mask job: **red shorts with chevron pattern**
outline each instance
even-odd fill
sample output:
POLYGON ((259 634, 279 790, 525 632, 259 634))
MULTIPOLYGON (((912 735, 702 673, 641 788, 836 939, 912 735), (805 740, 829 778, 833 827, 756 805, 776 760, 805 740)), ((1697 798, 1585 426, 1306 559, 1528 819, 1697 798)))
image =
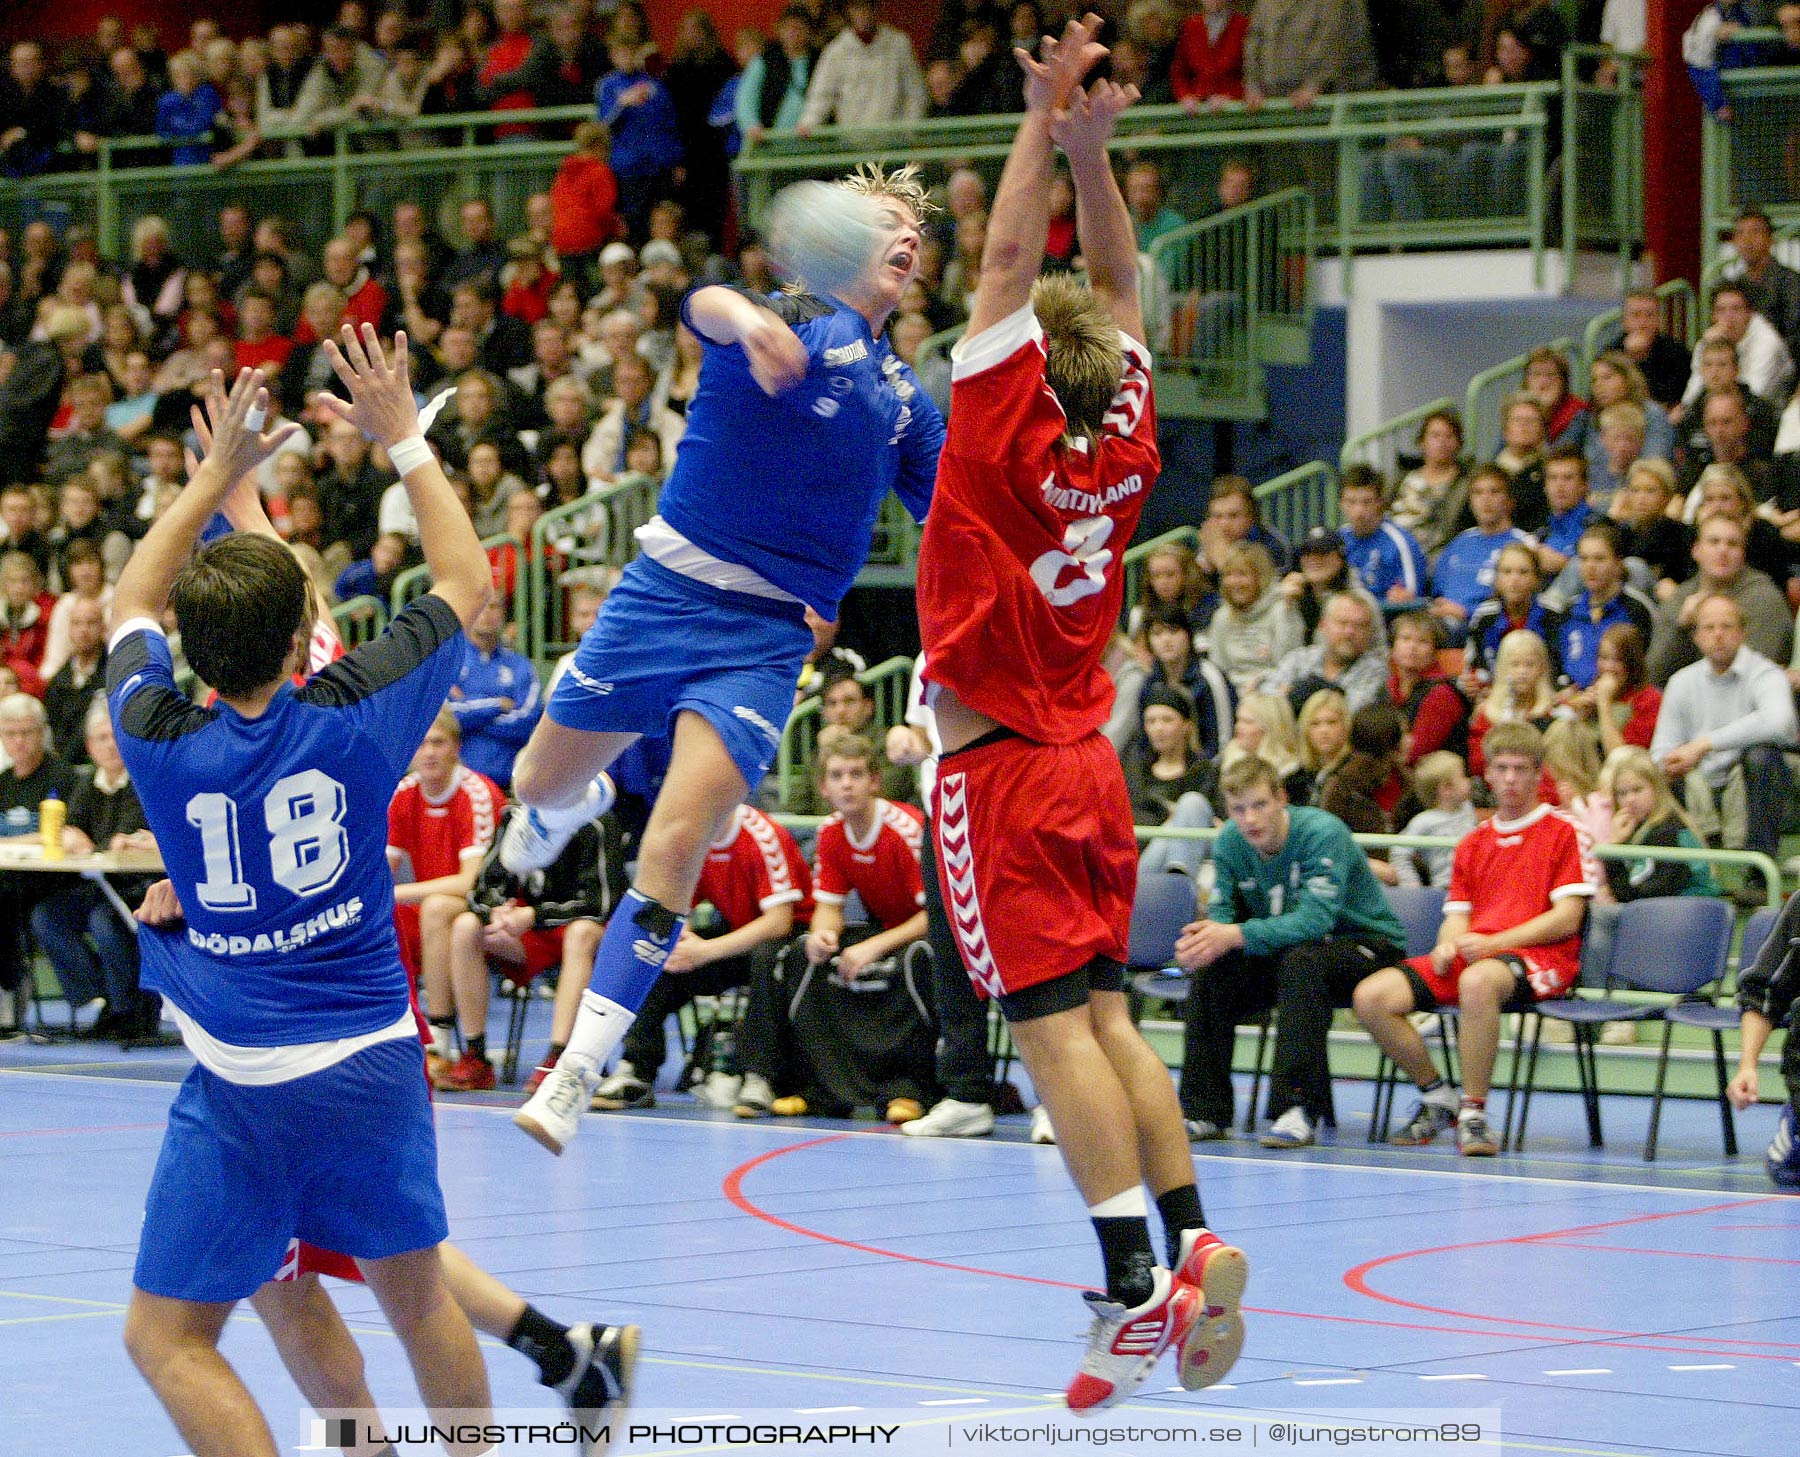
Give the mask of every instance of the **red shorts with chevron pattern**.
POLYGON ((1130 801, 1118 754, 1097 731, 1070 745, 1049 745, 1014 736, 983 743, 943 759, 937 779, 932 821, 942 868, 945 907, 972 983, 984 999, 1012 993, 1076 971, 1098 956, 1125 962, 1137 872, 1137 849, 1130 801))

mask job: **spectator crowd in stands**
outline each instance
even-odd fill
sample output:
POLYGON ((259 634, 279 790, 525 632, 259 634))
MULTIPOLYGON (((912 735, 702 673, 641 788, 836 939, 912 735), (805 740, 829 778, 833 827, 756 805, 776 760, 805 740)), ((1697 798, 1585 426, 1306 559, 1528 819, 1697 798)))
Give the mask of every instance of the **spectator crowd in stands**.
MULTIPOLYGON (((680 304, 698 282, 777 285, 768 252, 735 216, 728 158, 772 133, 1018 109, 1012 46, 1054 26, 1046 7, 950 5, 921 55, 872 0, 789 5, 768 37, 747 28, 727 48, 704 10, 687 13, 665 57, 634 0, 600 20, 588 3, 380 9, 348 0, 320 33, 294 23, 239 42, 201 18, 176 53, 111 19, 53 67, 36 41, 14 46, 0 94, 0 167, 13 176, 87 165, 103 138, 160 138, 123 158, 229 169, 251 158, 329 151, 331 129, 358 122, 559 106, 588 108, 581 123, 506 122, 497 134, 569 137, 554 183, 503 220, 486 197, 357 212, 328 240, 234 200, 198 231, 139 216, 124 258, 102 257, 92 230, 34 221, 0 241, 0 815, 16 834, 48 790, 70 798, 71 844, 142 844, 143 820, 91 705, 104 668, 111 580, 183 481, 192 407, 212 370, 267 369, 281 411, 305 427, 260 480, 271 515, 309 571, 321 609, 389 594, 418 556, 416 524, 380 450, 311 403, 332 378, 319 342, 348 321, 408 334, 422 394, 455 387, 429 434, 491 550, 499 597, 474 626, 461 679, 396 804, 392 845, 410 965, 425 991, 441 1087, 485 1088, 488 968, 521 984, 559 964, 579 968, 622 882, 634 795, 539 884, 512 883, 490 854, 513 764, 545 698, 507 614, 522 574, 541 564, 561 578, 572 631, 610 585, 593 554, 599 492, 656 488, 679 448, 702 354, 680 304)), ((1747 208, 1693 351, 1663 332, 1656 295, 1634 291, 1581 396, 1570 359, 1538 350, 1490 439, 1471 439, 1454 411, 1431 414, 1397 477, 1355 467, 1341 481, 1341 526, 1284 541, 1241 477, 1215 480, 1197 545, 1158 548, 1109 659, 1120 692, 1108 733, 1124 760, 1139 824, 1185 828, 1238 819, 1244 797, 1301 809, 1300 838, 1338 844, 1336 828, 1471 836, 1489 806, 1487 732, 1528 724, 1544 742, 1502 736, 1519 814, 1542 801, 1599 841, 1777 849, 1800 679, 1794 612, 1800 605, 1800 276, 1775 258, 1769 217, 1747 208)), ((749 805, 709 860, 714 934, 685 941, 601 1105, 646 1106, 664 1055, 661 1017, 696 993, 748 987, 744 1080, 711 1095, 747 1116, 872 1104, 899 1122, 917 1117, 938 1089, 913 958, 923 930, 916 756, 882 755, 869 690, 837 658, 823 665, 823 732, 802 810, 831 814, 815 870, 785 831, 749 805), (862 1009, 882 1007, 905 1054, 872 1079, 831 1055, 862 1009), (873 926, 845 927, 852 896, 873 926), (880 844, 880 877, 857 856, 880 844)), ((1360 89, 1550 76, 1570 35, 1554 6, 1260 0, 1248 9, 1142 0, 1117 16, 1114 71, 1190 111, 1360 89)), ((129 1037, 154 1027, 103 901, 0 876, 0 1031, 13 1024, 28 924, 75 1003, 105 998, 99 1033, 129 1037)), ((961 166, 942 177, 921 271, 891 328, 901 358, 965 316, 979 281, 988 192, 981 171, 961 166)), ((1362 999, 1340 970, 1288 969, 1416 1060, 1394 1020, 1444 994, 1398 971, 1393 925, 1371 917, 1351 927, 1394 974, 1362 999)), ((1195 998, 1189 1119, 1217 1130, 1232 1121, 1218 1062, 1236 1006, 1195 998)), ((1185 222, 1154 159, 1121 162, 1140 249, 1185 222)), ((1701 875, 1611 863, 1583 884, 1599 903, 1714 887, 1701 875)), ((1303 1143, 1330 1110, 1320 1054, 1296 1044, 1279 1055, 1303 1143)), ((1448 851, 1371 858, 1371 882, 1448 884, 1448 851)), ((1160 841, 1145 852, 1145 874, 1207 874, 1199 843, 1160 841)), ((1235 158, 1221 168, 1218 208, 1254 195, 1255 165, 1235 158)), ((1227 953, 1285 965, 1295 940, 1255 934, 1227 953)), ((1072 204, 1050 233, 1051 266, 1079 259, 1072 204)), ((356 131, 357 148, 410 147, 433 133, 356 131)), ((1415 172, 1398 151, 1382 165, 1397 212, 1415 172)), ((566 1036, 575 1002, 559 994, 556 1030, 566 1036)))

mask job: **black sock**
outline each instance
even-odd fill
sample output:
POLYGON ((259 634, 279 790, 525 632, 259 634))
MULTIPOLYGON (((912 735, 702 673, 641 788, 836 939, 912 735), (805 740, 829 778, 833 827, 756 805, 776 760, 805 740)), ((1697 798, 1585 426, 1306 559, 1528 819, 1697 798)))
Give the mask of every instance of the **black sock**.
POLYGON ((567 1339, 567 1328, 528 1305, 505 1343, 534 1362, 540 1370, 540 1383, 552 1387, 567 1378, 574 1369, 575 1354, 567 1339))
POLYGON ((1129 1307, 1134 1307, 1146 1302, 1153 1290, 1152 1272, 1156 1264, 1146 1221, 1142 1216, 1108 1218, 1094 1217, 1092 1222, 1101 1247, 1106 1273, 1108 1299, 1129 1307))
POLYGON ((1174 1269, 1178 1263, 1180 1239, 1184 1231, 1206 1227, 1196 1183, 1191 1183, 1170 1190, 1156 1198, 1156 1202, 1165 1232, 1169 1268, 1174 1269))
POLYGON ((547 1066, 554 1066, 565 1050, 567 1044, 553 1041, 549 1045, 543 1064, 547 1066))
POLYGON ((478 1060, 484 1059, 486 1055, 486 1041, 485 1034, 477 1034, 465 1037, 465 1055, 478 1060))
POLYGON ((1437 1091, 1445 1086, 1445 1082, 1442 1077, 1434 1076, 1429 1083, 1419 1085, 1420 1094, 1427 1094, 1437 1091))

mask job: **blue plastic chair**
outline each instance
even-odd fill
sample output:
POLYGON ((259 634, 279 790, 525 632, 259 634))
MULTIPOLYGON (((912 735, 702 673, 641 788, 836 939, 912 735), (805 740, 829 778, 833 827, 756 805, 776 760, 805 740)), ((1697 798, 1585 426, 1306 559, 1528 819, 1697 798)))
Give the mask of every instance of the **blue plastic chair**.
POLYGON ((1669 1007, 1619 999, 1609 994, 1620 986, 1665 995, 1673 1002, 1693 998, 1724 975, 1734 922, 1732 907, 1721 899, 1676 896, 1647 898, 1622 907, 1600 996, 1539 1001, 1527 1067, 1514 1150, 1522 1146, 1535 1077, 1544 1018, 1570 1023, 1591 1147, 1603 1147, 1596 1052, 1598 1028, 1611 1021, 1648 1021, 1664 1017, 1669 1007))
MULTIPOLYGON (((1673 1025, 1693 1026, 1710 1032, 1713 1045, 1717 1096, 1721 1117, 1723 1144, 1727 1157, 1738 1153, 1733 1110, 1726 1092, 1729 1079, 1723 1044, 1724 1033, 1740 1026, 1740 1013, 1733 1003, 1721 1005, 1710 999, 1678 1002, 1664 1011, 1665 1029, 1660 1053, 1644 1157, 1647 1162, 1655 1158, 1673 1025)), ((1737 963, 1739 978, 1755 960, 1775 926, 1779 910, 1765 906, 1752 914, 1742 932, 1737 963)))
MULTIPOLYGON (((1408 958, 1428 954, 1435 945, 1442 918, 1445 893, 1443 889, 1429 886, 1384 886, 1386 899, 1401 923, 1404 933, 1404 952, 1408 958)), ((1388 1136, 1399 1075, 1398 1067, 1382 1053, 1376 1074, 1368 1142, 1382 1143, 1388 1136)), ((1454 1054, 1450 1031, 1454 1018, 1454 1009, 1442 1009, 1439 1014, 1439 1028, 1448 1079, 1455 1082, 1454 1054)))

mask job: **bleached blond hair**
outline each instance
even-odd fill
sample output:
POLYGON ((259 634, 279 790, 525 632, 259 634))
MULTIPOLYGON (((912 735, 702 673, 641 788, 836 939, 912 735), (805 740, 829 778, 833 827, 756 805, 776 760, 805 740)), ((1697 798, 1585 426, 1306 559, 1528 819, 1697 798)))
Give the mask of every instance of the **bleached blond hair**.
POLYGON ((1046 353, 1045 379, 1065 413, 1069 437, 1097 438, 1102 432, 1104 417, 1121 384, 1124 361, 1118 324, 1084 284, 1068 274, 1054 274, 1039 278, 1032 288, 1032 304, 1044 337, 1046 353))
POLYGON ((907 205, 920 223, 939 210, 919 180, 918 164, 908 163, 890 172, 879 162, 866 162, 858 165, 854 172, 839 180, 836 185, 857 194, 874 198, 890 198, 907 205))

